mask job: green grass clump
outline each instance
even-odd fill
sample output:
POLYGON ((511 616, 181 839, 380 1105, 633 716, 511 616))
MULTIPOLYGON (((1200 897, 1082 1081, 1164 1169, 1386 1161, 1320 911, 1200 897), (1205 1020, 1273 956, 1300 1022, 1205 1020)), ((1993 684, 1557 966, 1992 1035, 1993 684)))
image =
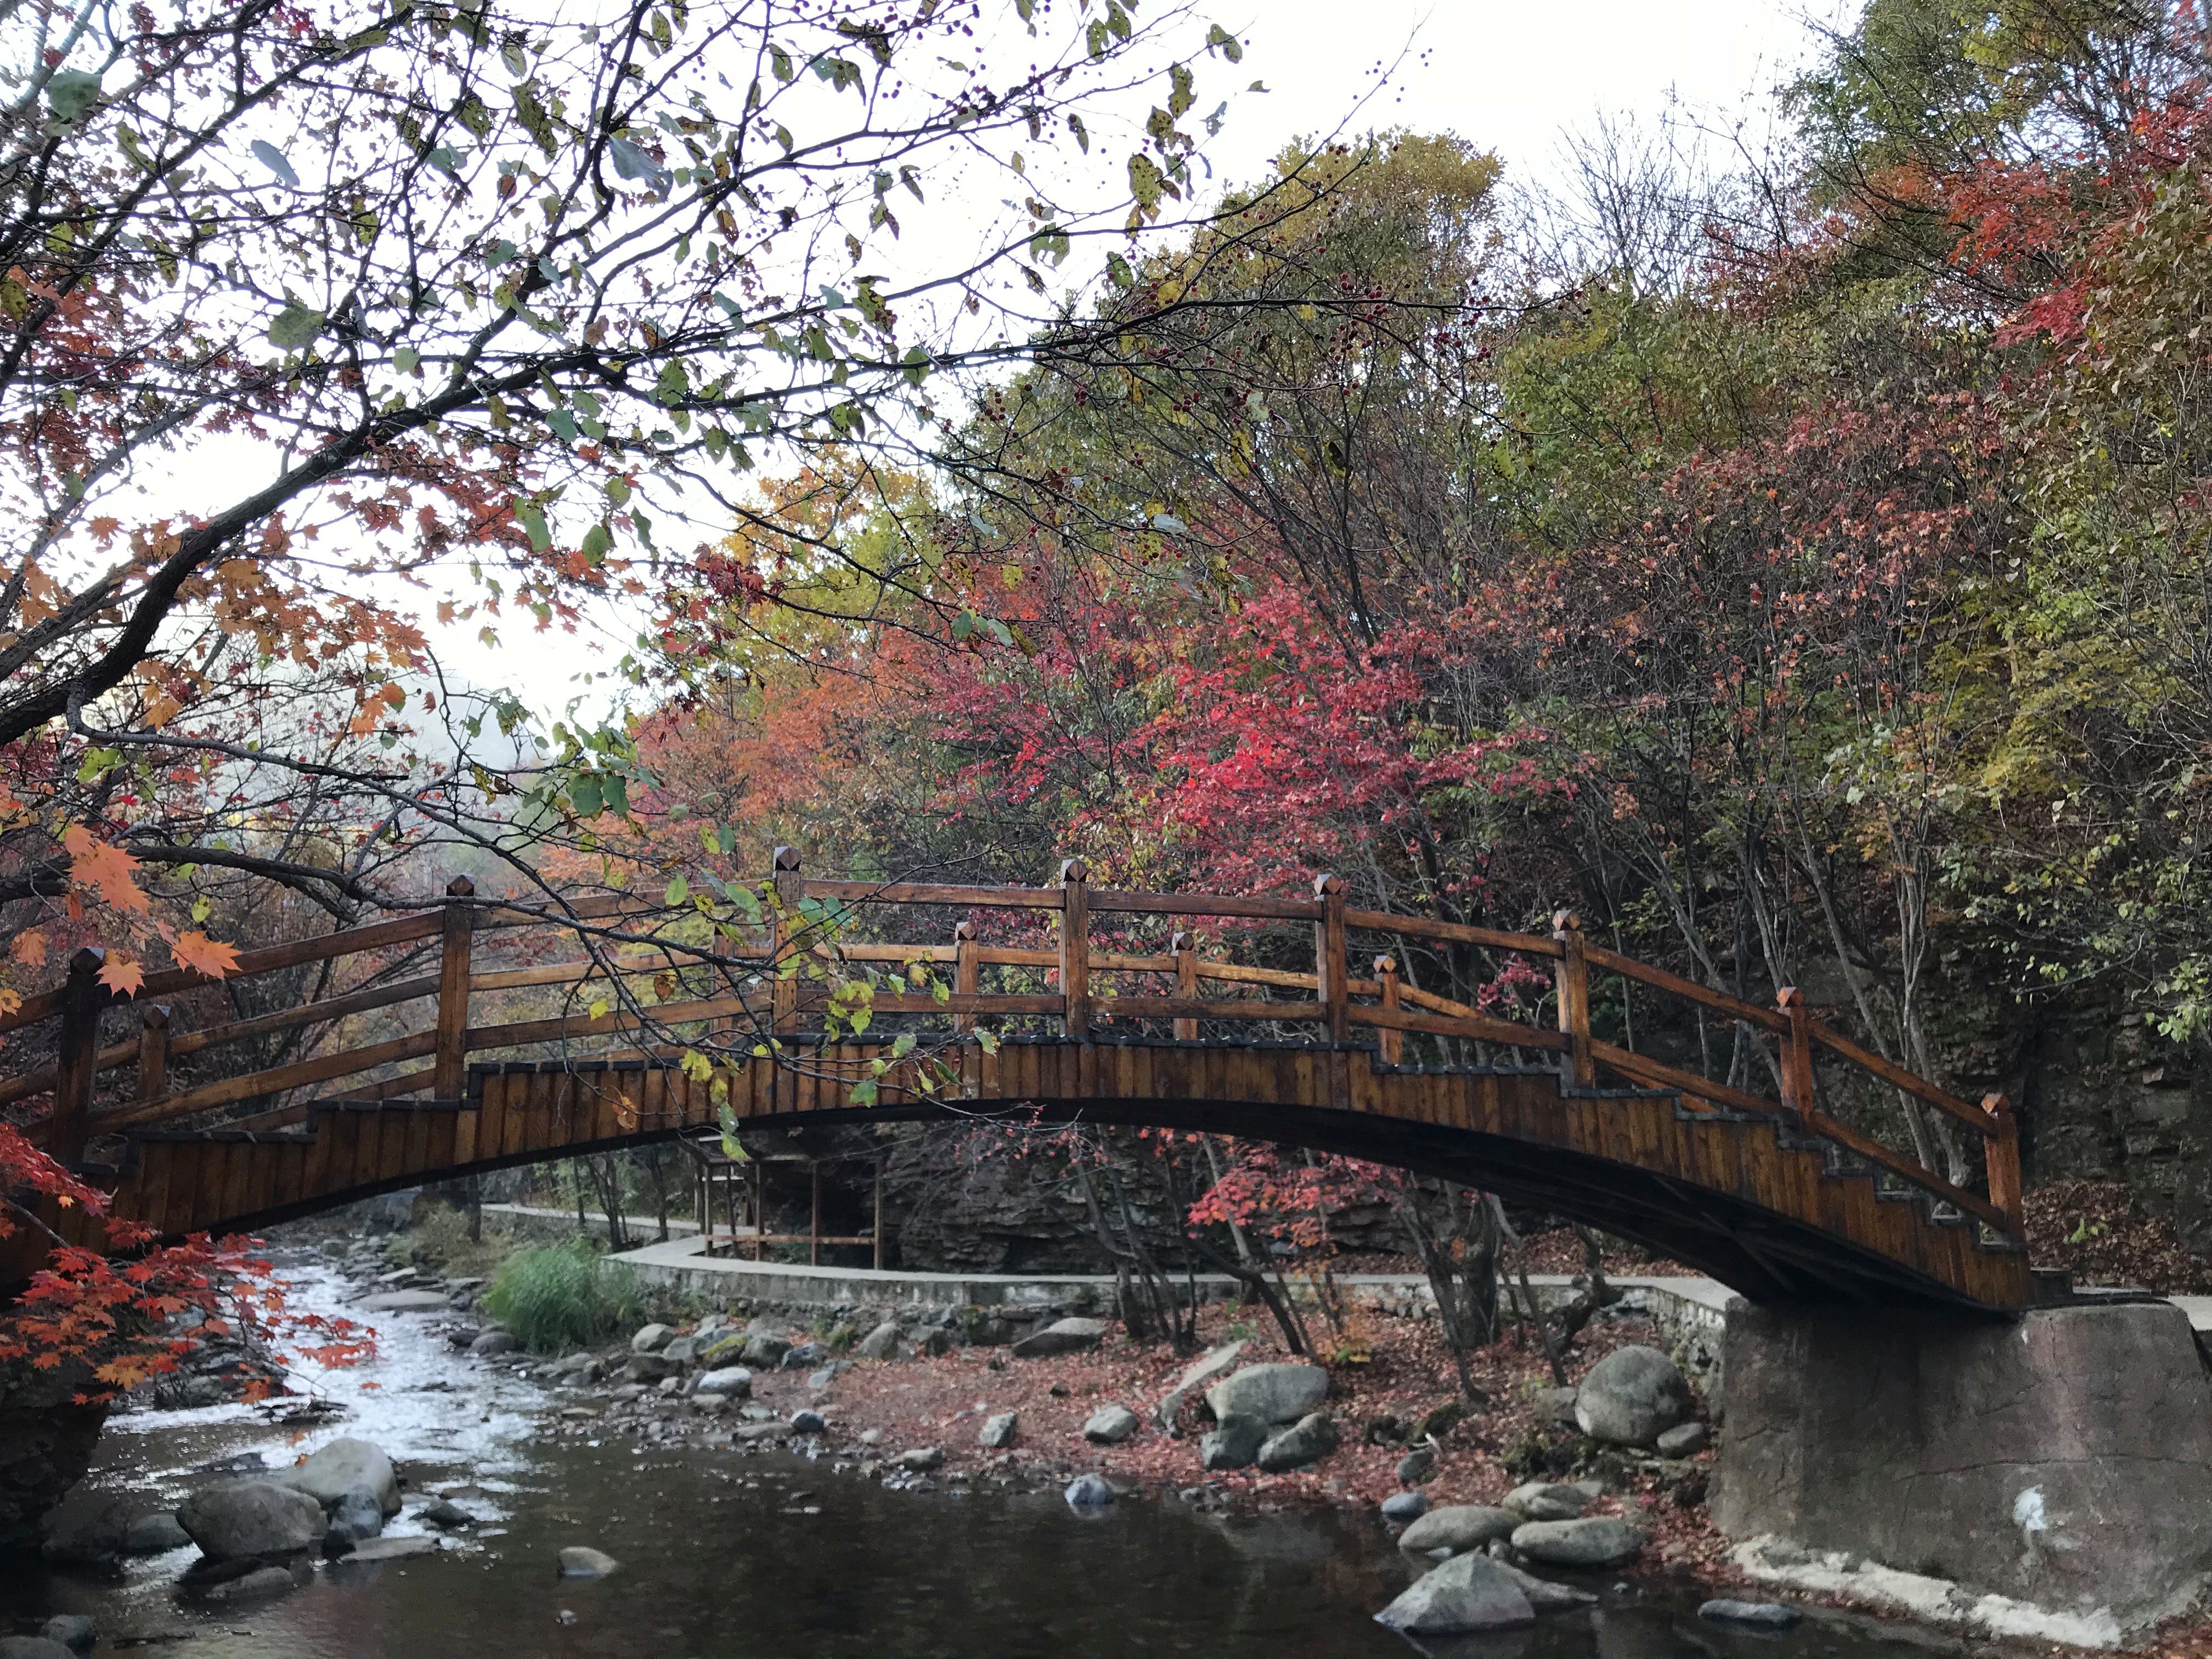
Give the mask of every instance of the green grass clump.
POLYGON ((637 1320, 641 1299, 637 1277, 627 1265, 609 1261, 589 1245, 580 1243, 525 1250, 507 1258, 483 1300, 483 1308, 524 1346, 537 1352, 556 1352, 598 1342, 637 1320))

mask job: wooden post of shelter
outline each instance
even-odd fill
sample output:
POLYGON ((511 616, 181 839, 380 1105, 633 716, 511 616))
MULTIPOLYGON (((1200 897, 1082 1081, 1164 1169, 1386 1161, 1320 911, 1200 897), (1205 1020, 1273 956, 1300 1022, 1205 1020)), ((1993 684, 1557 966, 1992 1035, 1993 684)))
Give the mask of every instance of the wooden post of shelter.
POLYGON ((459 875, 448 883, 443 912, 432 1094, 439 1099, 459 1099, 465 1091, 471 950, 474 915, 472 880, 459 875))
POLYGON ((1780 1075, 1780 1091, 1783 1106, 1802 1121, 1815 1109, 1810 1013, 1802 989, 1786 986, 1777 992, 1777 1006, 1790 1023, 1784 1036, 1780 1075))
POLYGON ((1563 1082, 1568 1086, 1587 1088, 1595 1085, 1595 1061, 1591 1048, 1585 942, 1577 914, 1564 908, 1554 914, 1554 939, 1562 949, 1555 971, 1559 1030, 1569 1039, 1562 1063, 1563 1082))
MULTIPOLYGON (((1176 931, 1172 936, 1170 948, 1174 957, 1176 982, 1176 997, 1186 1000, 1197 1000, 1199 996, 1199 982, 1194 936, 1187 931, 1176 931)), ((1194 1018, 1178 1018, 1174 1021, 1173 1034, 1176 1040, 1194 1041, 1199 1036, 1199 1021, 1194 1018)))
POLYGON ((795 963, 787 960, 795 939, 803 931, 798 914, 805 892, 800 852, 795 848, 786 846, 775 848, 773 857, 771 955, 771 1030, 778 1036, 790 1035, 798 1030, 799 981, 795 963))
POLYGON ((1090 933, 1086 866, 1080 858, 1064 860, 1059 873, 1062 896, 1059 939, 1059 970, 1064 1000, 1063 1029, 1066 1036, 1088 1042, 1091 1006, 1089 986, 1090 933))
MULTIPOLYGON (((972 921, 962 921, 954 930, 953 992, 956 995, 974 996, 980 994, 980 947, 976 940, 976 928, 972 921)), ((975 1014, 956 1012, 951 1022, 955 1033, 971 1033, 977 1028, 975 1014)))
POLYGON ((763 1164, 757 1157, 750 1161, 752 1196, 751 1211, 752 1231, 752 1260, 758 1261, 764 1259, 764 1245, 763 1242, 765 1229, 764 1175, 763 1164))
POLYGON ((1322 1005, 1332 1044, 1343 1044, 1350 1034, 1345 884, 1340 877, 1326 873, 1316 878, 1314 896, 1324 907, 1324 917, 1314 924, 1317 994, 1322 1005))
POLYGON ((811 1202, 809 1243, 809 1266, 819 1266, 819 1244, 821 1231, 821 1206, 822 1187, 819 1159, 810 1159, 811 1202))
POLYGON ((1984 1095, 1980 1105, 1990 1115, 1996 1133, 1984 1139, 1986 1177, 1990 1203, 2006 1215, 2015 1236, 2025 1237, 2018 1120, 2008 1096, 2002 1092, 1984 1095))
POLYGON ((98 978, 105 965, 105 951, 96 947, 82 947, 70 957, 63 998, 52 1112, 46 1149, 55 1160, 68 1166, 79 1161, 89 1139, 92 1099, 98 1069, 100 1012, 112 999, 98 978))
POLYGON ((875 1165, 873 1190, 872 1245, 873 1266, 876 1270, 881 1271, 884 1265, 883 1231, 884 1206, 884 1168, 882 1160, 878 1159, 875 1165))
POLYGON ((156 1099, 166 1092, 172 1012, 167 1005, 148 1005, 143 1008, 139 1048, 138 1099, 143 1102, 156 1099))
MULTIPOLYGON (((1385 954, 1374 958, 1373 969, 1379 984, 1381 1006, 1388 1013, 1396 1014, 1401 1008, 1401 982, 1395 957, 1385 954)), ((1383 1025, 1377 1028, 1379 1057, 1383 1063, 1394 1066, 1401 1063, 1404 1033, 1383 1025)))

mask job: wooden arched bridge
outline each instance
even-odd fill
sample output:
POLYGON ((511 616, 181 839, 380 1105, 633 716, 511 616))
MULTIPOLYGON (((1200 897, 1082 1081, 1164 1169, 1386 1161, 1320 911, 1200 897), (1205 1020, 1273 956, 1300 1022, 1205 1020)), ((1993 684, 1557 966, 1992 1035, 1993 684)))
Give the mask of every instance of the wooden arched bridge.
POLYGON ((27 1000, 0 1028, 9 1049, 41 1059, 0 1085, 0 1103, 52 1103, 33 1127, 50 1152, 112 1190, 112 1210, 170 1235, 246 1231, 388 1190, 539 1160, 616 1149, 733 1121, 866 1121, 1031 1109, 1043 1120, 1165 1126, 1322 1149, 1448 1178, 1640 1241, 1762 1300, 1905 1301, 2007 1311, 2063 1293, 2063 1283, 2031 1269, 2021 1231, 2017 1133, 2002 1096, 1971 1104, 1850 1040, 1785 988, 1770 1008, 1734 997, 1590 944, 1565 912, 1548 938, 1350 908, 1334 877, 1307 900, 1101 890, 1071 860, 1055 886, 1030 888, 807 879, 786 848, 769 882, 684 906, 614 895, 562 903, 478 898, 465 879, 422 913, 245 953, 227 985, 277 975, 315 981, 295 1006, 185 1030, 172 1016, 210 983, 186 969, 150 975, 128 1001, 101 990, 97 953, 80 951, 64 985, 27 1000), (1505 1018, 1417 985, 1448 963, 1536 968, 1538 1024, 1505 1018), (1965 1190, 1884 1142, 1913 1111, 1947 1120, 1982 1147, 1983 1190, 1965 1190), (320 1034, 307 1057, 224 1076, 191 1057, 307 1030, 320 1034), (1223 960, 1224 933, 1284 960, 1287 923, 1311 926, 1310 967, 1223 960), (1692 1032, 1724 1038, 1737 1082, 1719 1081, 1686 1062, 1692 1032))

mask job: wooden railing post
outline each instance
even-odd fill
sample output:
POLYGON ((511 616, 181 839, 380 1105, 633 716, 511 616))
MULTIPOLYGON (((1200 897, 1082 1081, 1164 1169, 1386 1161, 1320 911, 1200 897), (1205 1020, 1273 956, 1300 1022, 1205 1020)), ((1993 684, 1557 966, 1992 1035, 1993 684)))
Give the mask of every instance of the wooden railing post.
POLYGON ((1555 971, 1558 1011, 1558 1030, 1568 1038, 1568 1048, 1563 1057, 1563 1079, 1569 1086, 1588 1088, 1595 1085, 1595 1064, 1591 1047, 1585 941, 1577 913, 1564 908, 1554 914, 1554 939, 1562 947, 1555 971))
POLYGON ((139 1076, 137 1097, 141 1102, 156 1099, 166 1092, 171 1018, 171 1009, 164 1005, 149 1005, 143 1009, 139 1049, 139 1076))
POLYGON ((1802 1121, 1815 1111, 1810 1014, 1803 994, 1797 987, 1784 987, 1777 993, 1777 1006, 1790 1022, 1785 1034, 1779 1079, 1783 1105, 1802 1121))
MULTIPOLYGON (((1194 936, 1187 931, 1176 931, 1171 937, 1170 948, 1175 962, 1177 999, 1195 1001, 1200 994, 1194 936)), ((1195 1040, 1199 1035, 1199 1021, 1194 1018, 1178 1018, 1174 1021, 1173 1034, 1176 1039, 1182 1041, 1195 1040)))
POLYGON ((775 848, 772 860, 773 924, 771 937, 771 1030, 778 1036, 789 1035, 798 1029, 799 978, 793 966, 784 959, 799 930, 799 910, 805 892, 799 851, 793 846, 775 848))
MULTIPOLYGON (((1395 957, 1382 954, 1374 958, 1373 970, 1380 987, 1381 1008, 1390 1013, 1397 1013, 1401 1006, 1401 983, 1395 957)), ((1376 1028, 1380 1058, 1385 1064, 1396 1065, 1401 1063, 1404 1033, 1386 1026, 1376 1028)))
POLYGON ((1326 873, 1315 880, 1314 895, 1324 908, 1324 917, 1315 924, 1317 993, 1327 1018, 1331 1042, 1340 1044, 1348 1041, 1350 1032, 1345 886, 1340 877, 1326 873))
POLYGON ((1989 1196, 1992 1206, 2007 1215, 2014 1236, 2025 1237, 2018 1121, 2008 1096, 2002 1093, 1985 1094, 1980 1104, 1992 1119, 1995 1133, 1984 1138, 1984 1155, 1989 1196))
POLYGON ((439 1099, 459 1099, 465 1090, 471 949, 474 915, 472 880, 462 875, 449 882, 443 918, 432 1095, 439 1099))
POLYGON ((92 1099, 98 1068, 100 1013, 110 998, 98 979, 105 963, 105 951, 96 947, 83 947, 71 955, 64 983, 52 1114, 46 1149, 55 1160, 66 1165, 79 1162, 89 1139, 92 1099))
MULTIPOLYGON (((957 995, 972 996, 980 994, 980 951, 974 923, 964 920, 957 925, 954 934, 953 993, 957 995)), ((973 1032, 976 1028, 976 1017, 971 1013, 956 1013, 953 1017, 953 1030, 959 1033, 973 1032)))
POLYGON ((1062 890, 1059 944, 1059 972, 1065 1003, 1062 1029, 1067 1036, 1088 1042, 1091 1002, 1089 988, 1090 930, 1086 866, 1081 859, 1065 860, 1060 870, 1060 885, 1062 890))

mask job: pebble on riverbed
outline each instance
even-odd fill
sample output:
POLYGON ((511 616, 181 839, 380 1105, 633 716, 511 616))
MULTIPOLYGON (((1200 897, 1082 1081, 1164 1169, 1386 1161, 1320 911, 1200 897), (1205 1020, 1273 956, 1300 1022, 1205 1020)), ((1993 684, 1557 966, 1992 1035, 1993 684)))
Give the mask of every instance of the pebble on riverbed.
POLYGON ((562 1548, 558 1554, 557 1576, 565 1578, 595 1578, 606 1577, 617 1570, 619 1564, 615 1559, 596 1549, 586 1547, 575 1546, 562 1548))

